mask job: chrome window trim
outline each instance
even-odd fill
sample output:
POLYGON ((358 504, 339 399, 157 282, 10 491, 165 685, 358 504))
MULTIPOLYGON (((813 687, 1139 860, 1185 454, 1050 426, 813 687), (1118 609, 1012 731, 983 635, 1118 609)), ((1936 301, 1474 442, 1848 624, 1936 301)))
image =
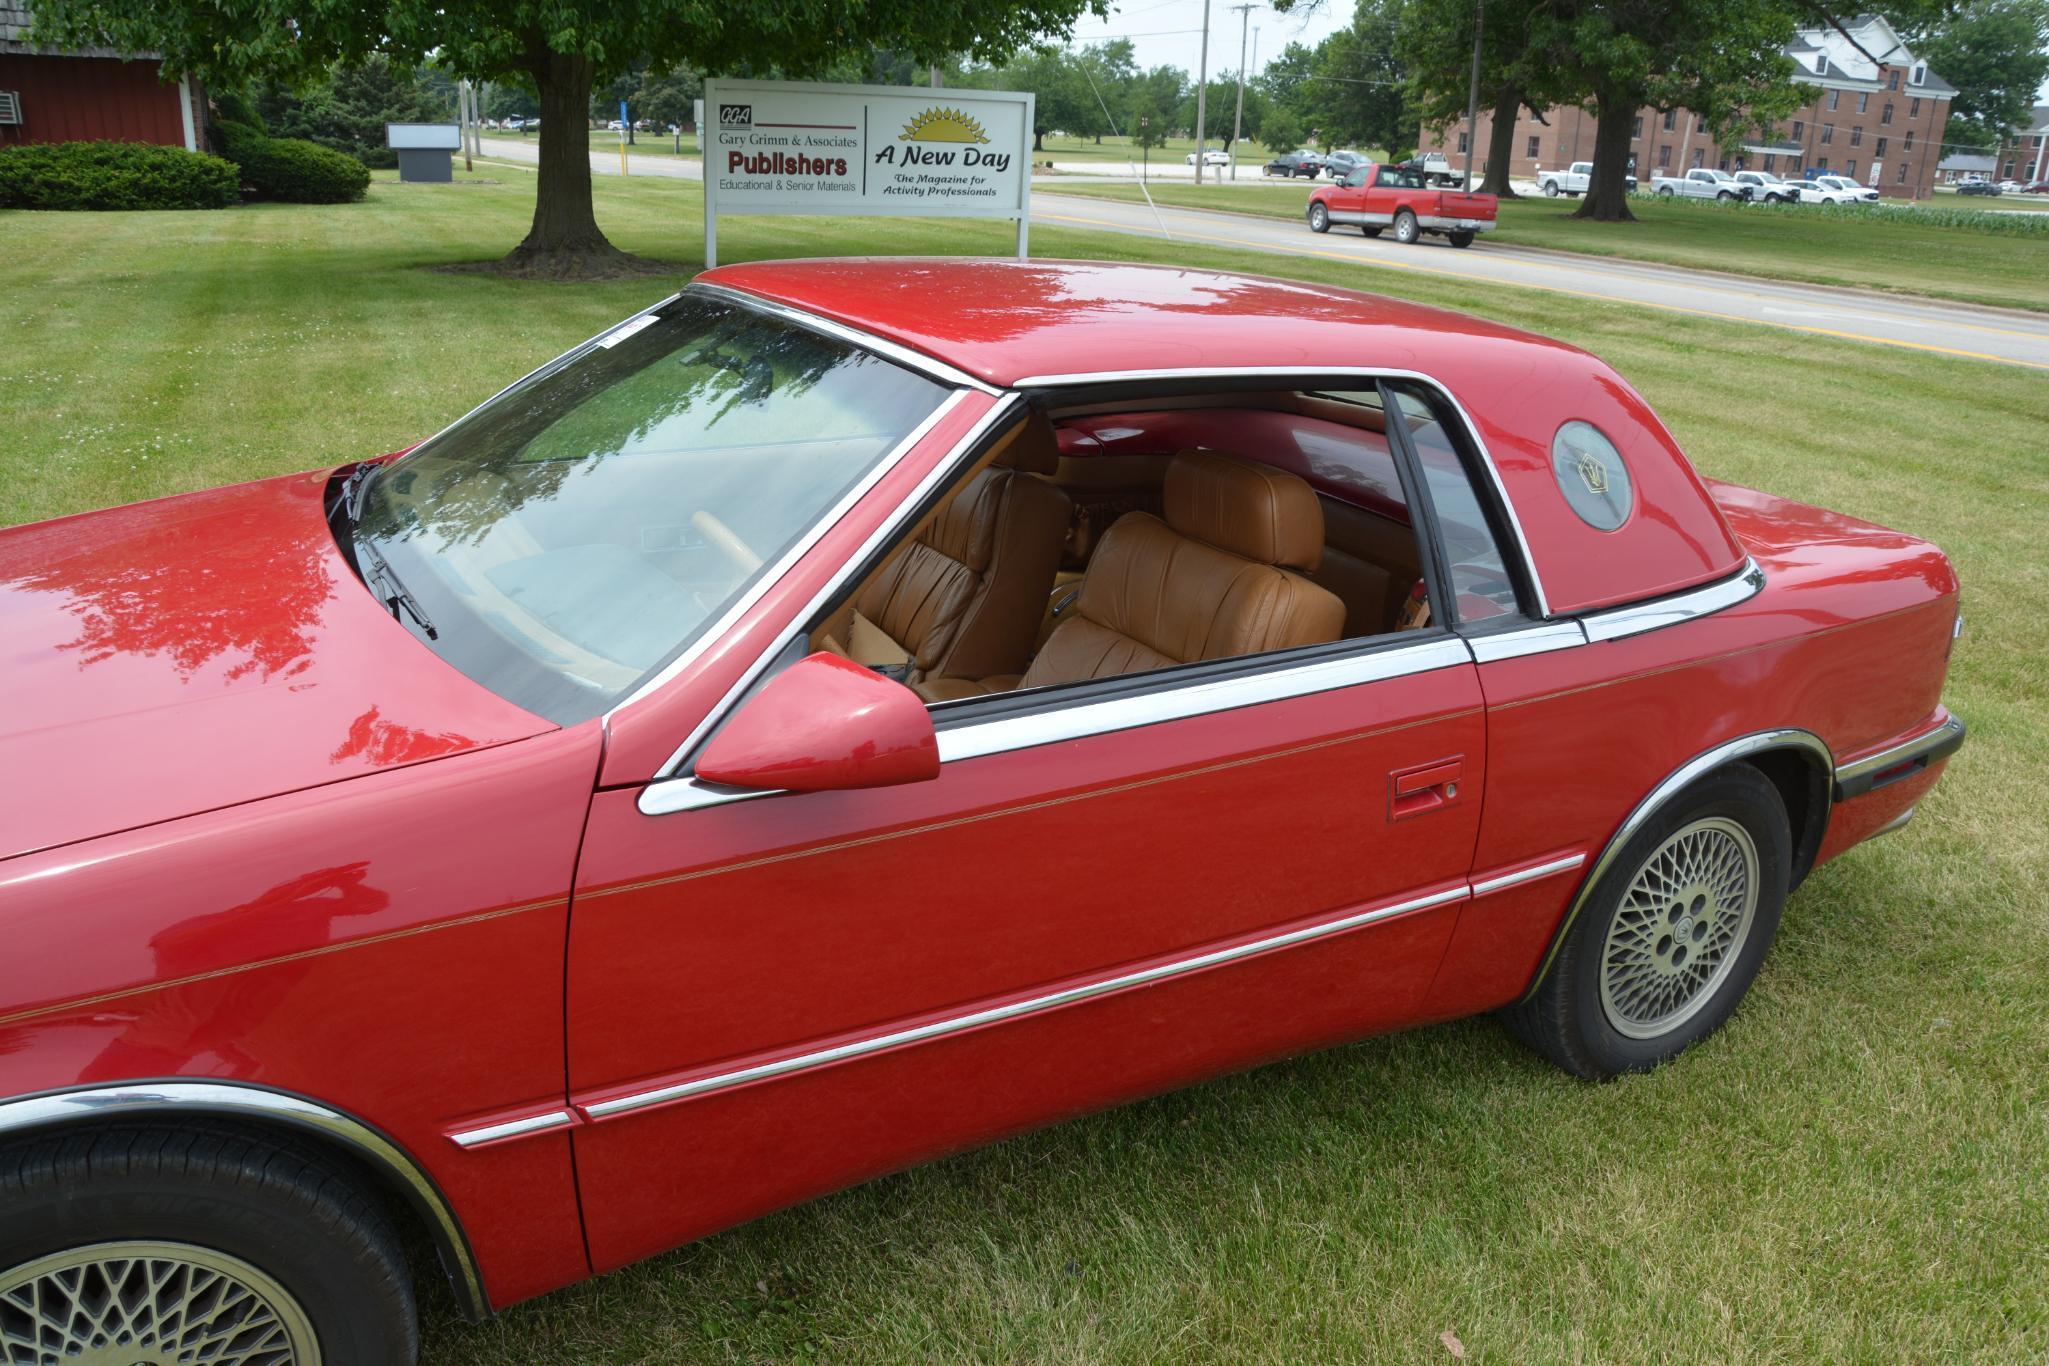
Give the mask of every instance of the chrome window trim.
POLYGON ((1542 985, 1575 921, 1629 841, 1673 798, 1701 777, 1734 760, 1773 750, 1791 750, 1802 753, 1826 773, 1834 772, 1834 758, 1826 743, 1812 732, 1798 728, 1780 728, 1753 733, 1724 742, 1689 759, 1656 785, 1631 811, 1603 847, 1558 926, 1545 955, 1519 1001, 1527 1001, 1542 985))
POLYGON ((974 722, 937 732, 942 764, 1201 716, 1468 664, 1472 659, 1464 640, 1448 636, 1416 644, 1279 666, 1229 678, 1200 680, 1174 687, 974 722))
POLYGON ((397 1180, 415 1209, 426 1218, 456 1294, 469 1318, 478 1321, 492 1312, 474 1256, 458 1218, 430 1176, 402 1147, 372 1126, 341 1111, 291 1093, 243 1083, 179 1080, 128 1082, 34 1095, 0 1102, 0 1134, 17 1134, 79 1122, 116 1117, 173 1120, 202 1114, 244 1118, 310 1131, 338 1142, 372 1167, 397 1180))
POLYGON ((1952 715, 1946 715, 1937 723, 1901 742, 1863 758, 1848 762, 1834 769, 1835 780, 1840 784, 1911 761, 1924 753, 1941 747, 1954 736, 1961 736, 1965 729, 1963 722, 1952 715))
POLYGON ((971 389, 992 395, 1002 392, 996 386, 929 355, 869 331, 727 285, 693 281, 681 293, 706 297, 751 309, 863 349, 953 387, 971 389))
MULTIPOLYGON (((656 785, 676 776, 688 757, 814 614, 833 598, 868 558, 901 528, 933 489, 952 476, 962 458, 1021 404, 1016 395, 1003 395, 991 406, 833 575, 794 618, 795 624, 779 633, 663 764, 640 797, 642 811, 652 815, 647 806, 656 785)), ((940 409, 879 466, 872 479, 866 479, 811 530, 804 542, 778 562, 771 574, 765 574, 747 602, 728 613, 688 651, 634 693, 635 698, 673 678, 731 629, 741 615, 776 582, 891 469, 917 444, 938 420, 966 398, 966 390, 956 390, 940 409)))
POLYGON ((1596 643, 1629 637, 1715 613, 1748 600, 1763 589, 1766 575, 1753 558, 1746 557, 1745 565, 1733 575, 1703 586, 1651 601, 1589 612, 1582 617, 1589 642, 1596 643))
POLYGON ((608 726, 612 716, 663 687, 690 666, 725 635, 806 554, 937 425, 967 399, 968 391, 956 388, 947 394, 927 417, 920 421, 901 441, 871 467, 842 498, 818 518, 778 560, 761 570, 755 581, 717 621, 703 629, 689 646, 602 714, 608 726))
POLYGON ((1295 930, 1095 980, 1048 993, 753 1066, 580 1105, 584 1115, 596 1122, 664 1103, 695 1097, 761 1080, 780 1077, 1057 1008, 1133 987, 1146 985, 1315 940, 1380 921, 1469 898, 1470 886, 1464 884, 1305 926, 1295 930))
POLYGON ((1578 868, 1586 862, 1586 853, 1580 852, 1550 860, 1538 865, 1471 883, 1473 896, 1478 897, 1543 879, 1578 868))
POLYGON ((1578 647, 1587 643, 1586 631, 1580 619, 1569 618, 1560 621, 1539 623, 1515 629, 1465 636, 1476 662, 1483 664, 1578 647))
POLYGON ((467 1149, 484 1144, 568 1126, 575 1123, 575 1114, 565 1109, 551 1111, 472 1129, 450 1132, 447 1137, 459 1147, 467 1149))
POLYGON ((1553 616, 1530 544, 1493 459, 1469 413, 1441 382, 1428 374, 1399 368, 1304 365, 1298 366, 1214 367, 1180 367, 1030 376, 1016 380, 1012 387, 1018 390, 1079 387, 1121 383, 1212 378, 1298 378, 1306 376, 1327 376, 1351 380, 1411 380, 1427 386, 1447 402, 1461 421, 1507 519, 1535 595, 1538 617, 1549 619, 1553 616))

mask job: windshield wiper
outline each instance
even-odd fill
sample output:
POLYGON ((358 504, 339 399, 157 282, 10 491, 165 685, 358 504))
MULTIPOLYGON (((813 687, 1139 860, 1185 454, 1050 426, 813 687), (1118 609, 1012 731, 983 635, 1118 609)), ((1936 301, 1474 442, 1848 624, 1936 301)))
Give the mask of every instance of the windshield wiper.
POLYGON ((401 612, 409 613, 429 640, 439 639, 434 626, 388 563, 374 547, 366 541, 359 544, 362 557, 368 562, 363 581, 380 599, 396 620, 404 621, 401 612), (372 581, 382 583, 386 592, 379 592, 372 581))
POLYGON ((358 464, 344 479, 340 487, 340 506, 345 512, 349 523, 352 527, 360 520, 362 509, 370 484, 370 475, 377 467, 376 462, 367 461, 358 464))

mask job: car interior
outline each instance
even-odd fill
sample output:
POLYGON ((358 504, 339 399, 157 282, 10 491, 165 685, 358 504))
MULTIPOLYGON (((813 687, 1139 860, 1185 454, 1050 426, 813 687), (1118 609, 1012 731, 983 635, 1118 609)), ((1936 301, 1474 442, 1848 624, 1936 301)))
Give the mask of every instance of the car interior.
POLYGON ((1399 406, 1420 479, 1404 477, 1390 442, 1380 390, 1354 392, 1292 391, 1178 395, 1144 402, 1076 403, 1032 412, 1002 433, 969 474, 936 502, 812 629, 809 644, 900 680, 931 705, 1426 628, 1434 622, 1412 502, 1426 499, 1434 509, 1461 618, 1471 620, 1513 613, 1517 597, 1482 502, 1441 419, 1420 397, 1399 406))

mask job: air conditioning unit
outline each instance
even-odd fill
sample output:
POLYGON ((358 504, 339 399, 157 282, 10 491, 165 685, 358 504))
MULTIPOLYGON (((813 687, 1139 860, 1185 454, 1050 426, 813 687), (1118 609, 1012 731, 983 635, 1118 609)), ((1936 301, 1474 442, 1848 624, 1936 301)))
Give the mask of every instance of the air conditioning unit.
POLYGON ((19 93, 12 91, 0 91, 0 125, 18 125, 22 123, 20 99, 19 93))

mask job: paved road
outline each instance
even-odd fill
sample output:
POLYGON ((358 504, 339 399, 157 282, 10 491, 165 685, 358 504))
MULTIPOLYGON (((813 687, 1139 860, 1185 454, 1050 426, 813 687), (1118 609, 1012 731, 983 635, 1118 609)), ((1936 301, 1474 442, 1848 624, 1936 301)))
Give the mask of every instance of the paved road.
MULTIPOLYGON (((1319 237, 1297 222, 1171 207, 1084 198, 1034 189, 1032 215, 1037 223, 1158 237, 1163 227, 1172 240, 1363 264, 1427 276, 1504 284, 1608 302, 1628 302, 1668 312, 1764 325, 1843 339, 2049 370, 2049 317, 1822 286, 1785 283, 1511 246, 1486 240, 1462 251, 1434 238, 1406 247, 1387 239, 1367 239, 1344 227, 1319 237)), ((700 162, 684 158, 632 155, 631 174, 701 180, 700 162)), ((533 142, 487 138, 486 153, 530 164, 539 154, 533 142)), ((599 173, 618 174, 617 153, 592 153, 592 166, 599 173)))

